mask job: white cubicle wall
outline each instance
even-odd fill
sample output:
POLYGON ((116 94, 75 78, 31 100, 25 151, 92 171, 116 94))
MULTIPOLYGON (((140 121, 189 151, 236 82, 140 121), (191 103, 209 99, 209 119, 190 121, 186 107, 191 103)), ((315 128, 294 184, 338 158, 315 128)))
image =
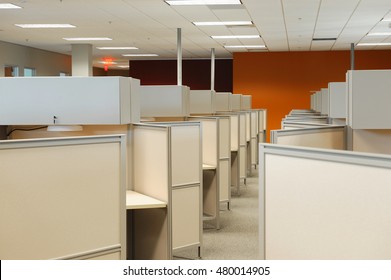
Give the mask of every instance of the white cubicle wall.
POLYGON ((120 135, 105 136, 0 141, 0 209, 0 259, 126 259, 126 249, 125 168, 126 148, 125 137, 120 135))
POLYGON ((216 92, 213 90, 190 90, 190 94, 189 101, 190 102, 189 109, 189 113, 194 115, 215 114, 216 110, 216 92))
POLYGON ((0 112, 0 125, 91 125, 98 124, 102 125, 125 124, 139 121, 139 96, 140 80, 122 77, 16 77, 14 78, 0 78, 0 101, 2 108, 0 112))
POLYGON ((230 103, 230 110, 233 111, 241 111, 241 105, 242 95, 240 94, 231 94, 229 95, 230 103))
POLYGON ((140 98, 141 108, 140 112, 142 118, 157 117, 181 117, 188 116, 190 111, 189 106, 190 93, 190 88, 186 86, 168 85, 161 85, 157 86, 140 86, 140 98))
POLYGON ((315 149, 267 144, 260 144, 260 190, 259 194, 260 204, 264 206, 259 208, 260 220, 260 255, 261 259, 308 260, 312 259, 335 260, 389 260, 391 256, 391 243, 389 238, 391 230, 390 216, 391 206, 390 202, 391 198, 390 180, 391 176, 391 156, 322 149, 315 149))
POLYGON ((271 143, 275 144, 286 145, 298 146, 322 148, 334 149, 347 150, 347 131, 346 126, 328 126, 324 127, 317 127, 296 129, 280 130, 271 130, 271 143))
MULTIPOLYGON (((239 126, 239 151, 240 149, 239 156, 239 176, 242 181, 246 184, 247 174, 247 155, 248 157, 247 150, 248 146, 247 145, 247 140, 249 135, 246 131, 250 128, 247 126, 247 122, 248 114, 245 112, 238 112, 240 125, 239 126)), ((239 192, 240 194, 240 190, 239 188, 239 192)))
POLYGON ((324 115, 328 115, 329 111, 329 93, 328 88, 322 88, 321 91, 322 105, 321 110, 321 114, 324 115))
POLYGON ((250 123, 250 148, 251 152, 250 157, 250 166, 254 166, 255 169, 258 163, 258 126, 259 128, 258 121, 258 116, 259 112, 254 110, 253 109, 250 113, 251 120, 250 123))
MULTIPOLYGON (((202 175, 201 126, 199 122, 181 122, 183 123, 159 124, 135 124, 133 132, 133 190, 160 200, 167 203, 167 234, 170 246, 168 259, 172 257, 172 253, 196 246, 200 257, 202 253, 202 175)), ((136 219, 141 236, 144 232, 143 227, 149 227, 148 218, 144 213, 138 213, 136 219)), ((146 246, 151 246, 151 239, 145 238, 142 242, 146 246)), ((142 259, 152 258, 144 255, 142 250, 137 253, 142 259)), ((163 254, 165 249, 163 245, 163 254)))
POLYGON ((290 129, 307 128, 314 127, 312 128, 321 127, 329 127, 330 125, 331 124, 316 123, 306 122, 288 121, 283 121, 281 126, 282 126, 281 128, 286 130, 290 129))
POLYGON ((344 82, 332 82, 328 84, 328 88, 329 94, 328 93, 329 101, 329 108, 328 115, 330 118, 337 119, 346 119, 347 111, 347 92, 346 83, 344 82))
POLYGON ((267 110, 265 109, 256 109, 257 112, 258 110, 258 142, 261 143, 266 142, 267 121, 267 110))

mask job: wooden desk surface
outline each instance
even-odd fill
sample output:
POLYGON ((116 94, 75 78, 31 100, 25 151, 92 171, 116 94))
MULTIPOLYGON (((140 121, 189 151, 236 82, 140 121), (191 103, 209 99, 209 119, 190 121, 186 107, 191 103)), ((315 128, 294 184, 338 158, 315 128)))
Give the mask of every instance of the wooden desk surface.
POLYGON ((126 209, 138 209, 159 208, 164 208, 168 205, 164 202, 156 199, 142 194, 137 192, 131 191, 126 191, 126 209))
POLYGON ((203 170, 212 170, 216 169, 216 167, 211 165, 203 164, 203 170))

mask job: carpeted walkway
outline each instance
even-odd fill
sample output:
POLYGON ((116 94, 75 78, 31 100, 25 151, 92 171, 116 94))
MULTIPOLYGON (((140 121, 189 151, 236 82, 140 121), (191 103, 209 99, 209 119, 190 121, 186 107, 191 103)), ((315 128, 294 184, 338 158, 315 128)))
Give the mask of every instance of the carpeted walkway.
MULTIPOLYGON (((213 229, 212 226, 204 222, 203 243, 203 255, 202 259, 207 260, 242 260, 251 259, 249 260, 259 259, 258 252, 258 170, 252 170, 252 176, 247 178, 246 186, 242 184, 240 197, 232 193, 231 202, 231 211, 226 210, 226 205, 222 205, 220 215, 220 230, 213 229)), ((188 250, 175 254, 175 259, 194 259, 198 256, 196 250, 188 250)))

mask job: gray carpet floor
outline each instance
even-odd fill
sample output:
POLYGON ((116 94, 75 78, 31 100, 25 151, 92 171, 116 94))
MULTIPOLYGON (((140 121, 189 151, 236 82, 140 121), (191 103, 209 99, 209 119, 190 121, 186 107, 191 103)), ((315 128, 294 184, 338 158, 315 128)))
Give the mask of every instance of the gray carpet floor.
MULTIPOLYGON (((232 189, 231 204, 230 210, 227 210, 226 204, 221 204, 220 219, 220 230, 213 229, 213 224, 208 224, 208 222, 204 222, 203 239, 203 260, 252 260, 259 259, 258 250, 258 169, 253 169, 251 174, 246 181, 246 186, 242 180, 240 195, 235 194, 236 190, 232 189)), ((174 254, 175 259, 197 259, 197 250, 190 249, 174 254)))

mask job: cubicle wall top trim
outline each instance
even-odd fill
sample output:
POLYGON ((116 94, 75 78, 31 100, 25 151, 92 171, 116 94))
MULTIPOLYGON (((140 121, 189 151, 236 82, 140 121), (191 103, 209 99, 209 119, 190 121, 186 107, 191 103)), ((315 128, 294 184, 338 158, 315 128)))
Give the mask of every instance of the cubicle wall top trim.
POLYGON ((260 143, 259 148, 260 159, 263 163, 265 154, 272 154, 286 156, 292 156, 296 157, 321 160, 352 164, 387 168, 391 168, 391 155, 358 152, 327 149, 312 148, 296 146, 292 146, 272 144, 260 143))
POLYGON ((29 139, 2 140, 0 140, 0 149, 10 149, 32 147, 44 147, 53 146, 76 145, 84 144, 103 143, 120 142, 124 142, 126 138, 126 134, 115 134, 111 135, 106 135, 88 136, 66 137, 41 138, 29 139))

